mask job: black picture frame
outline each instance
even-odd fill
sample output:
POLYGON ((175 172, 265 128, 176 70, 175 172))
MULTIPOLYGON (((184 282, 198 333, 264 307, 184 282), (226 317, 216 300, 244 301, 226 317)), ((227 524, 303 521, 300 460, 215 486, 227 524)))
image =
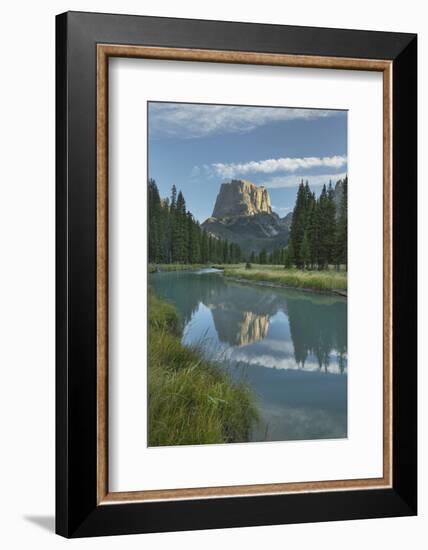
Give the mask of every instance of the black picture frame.
POLYGON ((182 19, 71 12, 56 17, 56 381, 56 533, 66 537, 76 537, 311 522, 415 515, 417 511, 417 331, 417 259, 417 35, 409 34, 182 19), (96 173, 97 169, 96 116, 96 47, 98 43, 320 56, 392 61, 393 96, 392 125, 393 230, 392 234, 393 296, 392 325, 393 479, 391 488, 329 491, 240 497, 206 498, 177 501, 113 503, 103 506, 97 505, 97 439, 96 306, 96 173))

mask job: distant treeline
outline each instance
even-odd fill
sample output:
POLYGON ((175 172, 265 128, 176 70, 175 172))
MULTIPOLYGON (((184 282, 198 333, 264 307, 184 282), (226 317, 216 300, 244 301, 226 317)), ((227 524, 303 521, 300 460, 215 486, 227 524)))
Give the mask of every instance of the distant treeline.
POLYGON ((260 253, 251 252, 251 254, 247 256, 246 260, 250 263, 261 264, 285 265, 286 257, 286 248, 276 248, 272 252, 268 253, 264 248, 260 253))
POLYGON ((244 258, 239 245, 214 237, 201 228, 191 212, 187 210, 185 200, 181 191, 177 192, 175 184, 172 189, 170 198, 161 199, 155 181, 151 178, 148 183, 149 256, 149 263, 187 263, 192 264, 213 262, 214 263, 240 263, 244 258))

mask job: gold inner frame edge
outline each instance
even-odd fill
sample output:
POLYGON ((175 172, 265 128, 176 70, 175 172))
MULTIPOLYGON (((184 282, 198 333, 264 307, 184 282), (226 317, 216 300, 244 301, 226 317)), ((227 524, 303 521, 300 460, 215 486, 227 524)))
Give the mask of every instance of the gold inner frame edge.
POLYGON ((97 357, 96 361, 97 375, 97 505, 105 505, 114 503, 232 497, 323 491, 369 489, 392 487, 392 233, 392 62, 383 60, 247 52, 121 45, 117 44, 97 44, 97 93, 96 100, 97 132, 96 136, 97 166, 96 186, 97 208, 96 218, 97 230, 96 252, 97 256, 97 357), (108 61, 109 57, 121 57, 260 65, 351 70, 376 71, 383 73, 383 476, 379 478, 355 479, 246 485, 234 486, 118 492, 109 492, 108 485, 108 61))

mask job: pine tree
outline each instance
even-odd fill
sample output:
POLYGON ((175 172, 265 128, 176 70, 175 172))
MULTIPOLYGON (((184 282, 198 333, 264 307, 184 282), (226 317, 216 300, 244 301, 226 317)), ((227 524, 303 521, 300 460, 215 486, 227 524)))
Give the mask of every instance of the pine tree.
POLYGON ((346 176, 342 183, 342 194, 337 223, 336 237, 335 258, 335 262, 338 267, 341 265, 345 265, 345 269, 347 269, 347 190, 348 178, 346 176))
POLYGON ((168 238, 168 262, 175 262, 176 260, 174 248, 175 236, 176 208, 177 193, 175 185, 173 185, 171 191, 168 220, 167 228, 168 238))
POLYGON ((229 246, 227 238, 223 243, 222 250, 222 260, 224 264, 229 263, 229 246))
POLYGON ((205 264, 209 261, 209 244, 207 232, 204 230, 202 231, 201 240, 201 262, 205 264))
POLYGON ((279 265, 283 263, 282 260, 282 249, 280 248, 276 248, 272 251, 271 255, 271 259, 270 263, 271 263, 274 265, 279 265))
POLYGON ((309 242, 308 233, 309 232, 305 231, 301 246, 300 255, 301 260, 303 269, 308 269, 310 265, 311 256, 310 255, 310 247, 309 242))
POLYGON ((316 222, 317 226, 317 237, 316 258, 316 262, 319 270, 323 270, 326 266, 328 262, 328 250, 326 234, 325 230, 328 213, 327 200, 328 202, 326 185, 324 184, 319 198, 317 202, 317 218, 316 222))
POLYGON ((259 260, 258 263, 261 264, 266 264, 267 262, 267 253, 265 249, 264 249, 260 252, 259 256, 259 260))
POLYGON ((217 239, 216 242, 216 252, 217 262, 224 263, 224 244, 222 240, 221 239, 217 239))
POLYGON ((311 202, 308 219, 308 224, 307 229, 309 244, 310 266, 312 270, 315 266, 318 258, 317 252, 320 233, 321 229, 320 225, 319 210, 319 206, 317 201, 315 197, 315 193, 312 193, 311 202))
POLYGON ((177 196, 175 212, 173 235, 173 257, 176 262, 185 263, 188 257, 188 226, 185 201, 182 192, 180 191, 177 196))
POLYGON ((211 262, 215 262, 216 260, 214 256, 215 249, 214 248, 214 240, 211 234, 208 237, 208 260, 211 262))
POLYGON ((169 200, 167 199, 164 201, 160 201, 160 208, 158 214, 159 214, 158 225, 159 230, 158 239, 158 262, 163 263, 167 263, 169 260, 168 250, 169 242, 168 238, 169 216, 169 200))
POLYGON ((171 199, 170 203, 171 211, 175 210, 177 197, 177 192, 175 184, 172 186, 171 193, 171 199))
POLYGON ((195 221, 191 213, 187 212, 188 222, 188 263, 192 264, 196 264, 201 262, 201 233, 199 224, 195 221))
POLYGON ((325 237, 326 257, 327 265, 335 263, 336 241, 336 215, 335 194, 330 180, 327 194, 324 228, 325 237))
POLYGON ((151 216, 149 217, 148 232, 149 262, 153 262, 155 263, 159 262, 160 253, 159 244, 160 230, 159 226, 160 210, 160 198, 157 186, 154 180, 150 179, 148 183, 148 206, 151 216))
POLYGON ((241 261, 241 250, 238 244, 234 243, 230 243, 229 246, 229 262, 233 264, 238 263, 241 261))
POLYGON ((294 256, 294 262, 299 269, 303 268, 303 262, 300 254, 302 246, 303 237, 308 225, 312 204, 314 200, 313 195, 310 190, 308 181, 304 184, 302 180, 299 186, 297 194, 296 203, 293 212, 292 221, 290 229, 290 240, 293 244, 294 256))
POLYGON ((294 255, 293 244, 290 240, 289 243, 285 251, 284 266, 287 270, 288 269, 292 268, 294 263, 294 255))

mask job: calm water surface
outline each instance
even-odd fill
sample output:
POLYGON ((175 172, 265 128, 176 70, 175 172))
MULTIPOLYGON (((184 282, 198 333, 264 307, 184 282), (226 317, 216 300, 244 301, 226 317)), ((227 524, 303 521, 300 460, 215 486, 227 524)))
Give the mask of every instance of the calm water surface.
POLYGON ((200 347, 208 357, 218 360, 234 379, 243 380, 251 387, 256 396, 261 418, 260 424, 252 433, 251 441, 267 441, 336 438, 347 437, 347 301, 343 298, 288 289, 276 289, 236 283, 227 280, 217 270, 205 269, 197 272, 164 272, 150 275, 150 284, 158 295, 174 304, 178 309, 184 325, 183 344, 200 347))

